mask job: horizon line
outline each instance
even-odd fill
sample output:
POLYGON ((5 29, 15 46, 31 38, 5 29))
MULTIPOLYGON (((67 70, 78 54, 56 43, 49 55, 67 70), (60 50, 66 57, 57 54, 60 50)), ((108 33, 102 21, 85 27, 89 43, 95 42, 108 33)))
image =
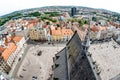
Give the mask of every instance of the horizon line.
POLYGON ((19 13, 19 11, 32 9, 38 8, 49 7, 54 6, 52 7, 56 6, 60 7, 58 6, 63 7, 65 6, 68 7, 66 6, 73 7, 71 6, 76 7, 83 7, 96 9, 101 9, 115 13, 120 14, 119 12, 113 11, 103 8, 97 8, 85 6, 72 5, 51 5, 47 6, 42 6, 38 7, 26 8, 21 9, 17 10, 14 10, 5 14, 1 15, 0 16, 1 17, 5 16, 18 11, 19 13))

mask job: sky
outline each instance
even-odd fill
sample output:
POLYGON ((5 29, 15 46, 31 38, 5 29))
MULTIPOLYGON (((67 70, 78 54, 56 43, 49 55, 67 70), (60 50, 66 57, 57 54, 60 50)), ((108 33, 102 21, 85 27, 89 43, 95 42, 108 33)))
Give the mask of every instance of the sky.
POLYGON ((119 12, 120 14, 120 3, 119 3, 120 1, 118 0, 0 0, 0 16, 7 14, 14 11, 19 10, 31 8, 33 8, 47 6, 52 6, 56 5, 57 7, 57 5, 62 6, 71 6, 69 5, 76 6, 81 6, 88 7, 97 8, 101 8, 109 10, 116 12, 119 12))

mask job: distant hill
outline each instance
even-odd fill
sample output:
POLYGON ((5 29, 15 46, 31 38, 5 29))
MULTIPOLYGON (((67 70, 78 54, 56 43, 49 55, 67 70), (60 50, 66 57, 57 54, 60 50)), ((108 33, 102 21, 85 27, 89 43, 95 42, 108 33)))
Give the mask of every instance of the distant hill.
POLYGON ((2 16, 0 16, 0 18, 4 18, 15 14, 21 12, 19 11, 15 11, 10 13, 9 13, 2 16))
POLYGON ((41 10, 45 8, 49 8, 47 9, 54 8, 52 9, 59 8, 63 9, 66 8, 70 8, 74 7, 79 8, 88 9, 100 11, 114 14, 119 14, 120 16, 120 13, 114 12, 104 9, 100 9, 87 7, 81 6, 46 6, 44 7, 32 8, 28 9, 24 9, 19 11, 15 11, 11 13, 1 16, 0 15, 0 19, 2 17, 3 18, 8 16, 13 15, 17 13, 22 13, 31 11, 35 10, 38 11, 36 10, 41 10))

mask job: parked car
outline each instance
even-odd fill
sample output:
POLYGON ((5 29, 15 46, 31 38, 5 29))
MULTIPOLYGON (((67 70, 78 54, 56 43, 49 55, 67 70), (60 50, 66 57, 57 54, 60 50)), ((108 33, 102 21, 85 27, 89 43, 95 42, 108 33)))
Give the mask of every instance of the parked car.
POLYGON ((32 76, 32 80, 37 80, 37 76, 32 76))

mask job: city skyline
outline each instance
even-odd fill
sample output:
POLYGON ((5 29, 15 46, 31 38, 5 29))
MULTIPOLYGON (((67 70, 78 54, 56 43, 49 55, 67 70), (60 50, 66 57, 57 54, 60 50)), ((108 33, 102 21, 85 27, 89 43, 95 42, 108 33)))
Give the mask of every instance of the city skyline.
POLYGON ((101 0, 97 0, 99 1, 93 0, 88 1, 84 0, 74 0, 76 1, 64 0, 65 1, 61 0, 57 1, 58 0, 48 0, 50 1, 44 0, 33 0, 35 1, 29 0, 13 0, 9 1, 7 0, 3 0, 5 1, 1 1, 0 4, 0 16, 16 11, 24 9, 34 8, 48 6, 59 6, 57 5, 62 6, 81 6, 95 8, 100 8, 105 9, 116 12, 120 13, 119 5, 119 1, 117 0, 112 1, 108 0, 110 1, 106 0, 107 1, 103 0, 105 1, 101 0))
MULTIPOLYGON (((64 6, 65 3, 61 6, 55 2, 56 6, 52 6, 47 4, 46 7, 40 8, 40 7, 30 9, 29 5, 33 5, 28 2, 23 2, 28 4, 29 9, 25 9, 21 11, 17 11, 13 13, 0 17, 0 74, 0 80, 12 80, 10 79, 19 80, 56 80, 111 80, 120 79, 120 62, 119 64, 120 58, 120 19, 119 14, 113 12, 92 8, 94 9, 83 7, 82 9, 82 5, 73 5, 69 3, 69 6, 64 6)), ((24 4, 21 2, 18 3, 14 2, 14 9, 18 8, 20 9, 26 6, 20 7, 24 4)), ((34 5, 37 2, 33 2, 34 5)), ((7 9, 5 10, 10 10, 11 8, 7 9)), ((39 4, 39 0, 37 3, 39 4)), ((32 7, 35 5, 31 6, 32 7)))

